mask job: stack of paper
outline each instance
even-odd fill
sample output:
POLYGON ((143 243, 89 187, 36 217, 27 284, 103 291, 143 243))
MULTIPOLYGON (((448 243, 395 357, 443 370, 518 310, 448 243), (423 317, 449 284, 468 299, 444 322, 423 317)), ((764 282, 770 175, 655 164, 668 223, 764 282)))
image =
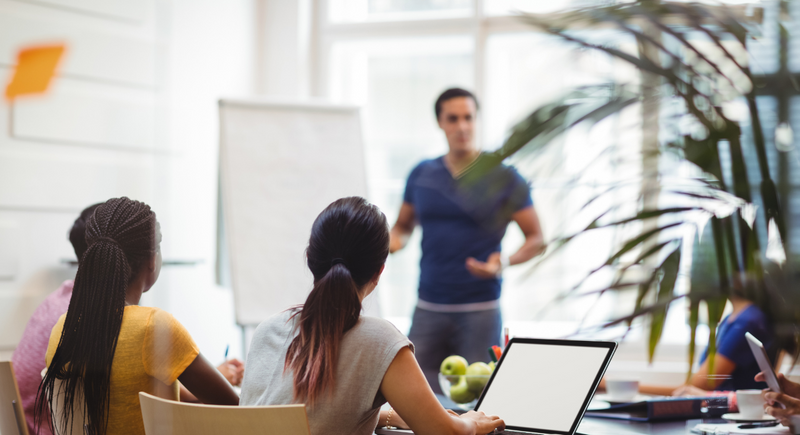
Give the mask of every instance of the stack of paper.
POLYGON ((740 435, 748 434, 771 435, 790 435, 791 433, 790 428, 781 425, 772 427, 745 429, 739 429, 739 426, 743 423, 737 423, 733 424, 697 424, 690 432, 701 435, 740 435))

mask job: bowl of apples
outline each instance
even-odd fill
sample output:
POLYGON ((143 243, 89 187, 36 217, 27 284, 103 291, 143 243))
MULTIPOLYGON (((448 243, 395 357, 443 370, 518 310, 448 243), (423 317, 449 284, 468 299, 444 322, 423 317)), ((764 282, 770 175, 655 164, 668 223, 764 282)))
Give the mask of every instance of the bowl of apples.
POLYGON ((494 368, 494 363, 476 362, 472 364, 468 364, 467 360, 460 356, 454 355, 445 359, 440 366, 440 372, 438 376, 440 386, 445 395, 451 400, 460 408, 465 411, 474 409, 478 399, 489 380, 494 368))

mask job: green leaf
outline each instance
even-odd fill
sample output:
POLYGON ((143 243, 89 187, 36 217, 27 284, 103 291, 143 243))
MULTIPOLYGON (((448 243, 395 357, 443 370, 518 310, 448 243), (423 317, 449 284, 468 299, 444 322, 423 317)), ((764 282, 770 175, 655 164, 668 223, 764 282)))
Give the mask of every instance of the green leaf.
POLYGON ((639 212, 635 216, 599 226, 598 228, 608 227, 620 225, 632 222, 634 221, 650 219, 655 217, 659 217, 666 214, 679 213, 696 210, 703 210, 699 207, 674 207, 670 208, 653 210, 647 210, 639 212))
POLYGON ((706 299, 709 327, 708 350, 707 358, 708 366, 708 381, 709 389, 713 389, 713 378, 715 366, 716 344, 716 330, 722 316, 727 299, 723 297, 706 299))
POLYGON ((617 85, 604 84, 583 87, 567 93, 552 102, 537 109, 522 121, 515 125, 510 136, 498 150, 490 153, 484 153, 459 175, 459 180, 468 184, 480 182, 485 174, 493 168, 501 164, 503 160, 523 150, 529 154, 547 146, 559 135, 585 121, 597 122, 639 101, 639 95, 617 85))
POLYGON ((686 295, 677 295, 679 296, 674 296, 669 300, 657 303, 647 306, 641 308, 628 315, 617 318, 602 325, 602 328, 606 328, 620 324, 629 322, 638 317, 652 313, 654 311, 661 309, 665 306, 670 304, 676 300, 683 298, 686 295))
POLYGON ((655 355, 655 350, 661 338, 669 307, 665 302, 674 300, 674 294, 680 263, 681 253, 681 249, 676 249, 673 253, 668 256, 661 269, 664 275, 659 285, 659 289, 657 299, 657 303, 662 304, 661 308, 652 311, 650 315, 650 333, 648 350, 649 362, 652 363, 655 355))
POLYGON ((699 322, 699 300, 694 299, 690 299, 690 311, 689 315, 690 337, 690 341, 688 350, 689 362, 689 367, 686 381, 687 385, 691 379, 695 357, 696 347, 696 333, 699 322))
POLYGON ((771 219, 775 219, 778 229, 784 245, 785 252, 790 252, 787 245, 788 241, 787 237, 785 224, 779 201, 776 187, 774 183, 771 179, 764 179, 760 186, 761 194, 765 209, 765 213, 767 222, 771 219))
MULTIPOLYGON (((648 280, 641 284, 639 286, 636 299, 634 306, 634 312, 642 311, 643 307, 643 303, 645 298, 649 293, 651 288, 657 277, 656 270, 650 276, 648 280)), ((627 323, 630 329, 633 319, 629 319, 627 323)))
POLYGON ((672 228, 683 224, 683 222, 675 222, 658 227, 647 231, 632 239, 625 243, 621 249, 620 249, 605 262, 605 265, 611 265, 618 259, 638 246, 638 245, 652 237, 659 234, 668 228, 672 228))

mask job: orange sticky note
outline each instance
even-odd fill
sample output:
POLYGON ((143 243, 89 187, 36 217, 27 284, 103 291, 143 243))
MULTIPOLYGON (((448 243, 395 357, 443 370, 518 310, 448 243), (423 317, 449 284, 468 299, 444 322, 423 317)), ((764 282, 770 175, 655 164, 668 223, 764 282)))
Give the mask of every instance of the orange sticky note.
POLYGON ((5 94, 6 98, 10 100, 20 95, 42 93, 46 91, 54 74, 60 59, 65 49, 63 44, 34 47, 23 49, 19 52, 17 64, 15 71, 11 80, 7 86, 5 94))

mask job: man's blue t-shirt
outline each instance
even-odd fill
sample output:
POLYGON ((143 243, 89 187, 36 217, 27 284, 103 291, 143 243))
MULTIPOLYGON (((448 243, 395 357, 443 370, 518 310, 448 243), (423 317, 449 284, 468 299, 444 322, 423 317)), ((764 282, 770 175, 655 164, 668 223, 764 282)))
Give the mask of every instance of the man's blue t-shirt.
POLYGON ((464 264, 469 256, 485 262, 491 253, 500 251, 500 244, 513 213, 533 205, 528 184, 513 168, 503 165, 497 166, 477 183, 467 187, 453 178, 444 163, 443 157, 421 162, 411 173, 408 179, 403 201, 414 206, 415 214, 422 229, 419 294, 421 300, 441 304, 463 304, 497 300, 500 295, 501 279, 479 279, 468 272, 464 264))
MULTIPOLYGON (((726 380, 715 389, 720 390, 760 389, 767 388, 765 383, 755 381, 754 377, 760 370, 746 339, 745 333, 749 332, 761 341, 767 350, 772 363, 774 364, 777 354, 774 348, 774 335, 764 314, 757 306, 751 305, 744 310, 732 321, 728 322, 730 315, 721 322, 717 332, 717 346, 716 353, 724 356, 735 363, 736 367, 731 375, 731 379, 726 380)), ((700 359, 701 365, 707 358, 708 350, 707 348, 700 359)))

